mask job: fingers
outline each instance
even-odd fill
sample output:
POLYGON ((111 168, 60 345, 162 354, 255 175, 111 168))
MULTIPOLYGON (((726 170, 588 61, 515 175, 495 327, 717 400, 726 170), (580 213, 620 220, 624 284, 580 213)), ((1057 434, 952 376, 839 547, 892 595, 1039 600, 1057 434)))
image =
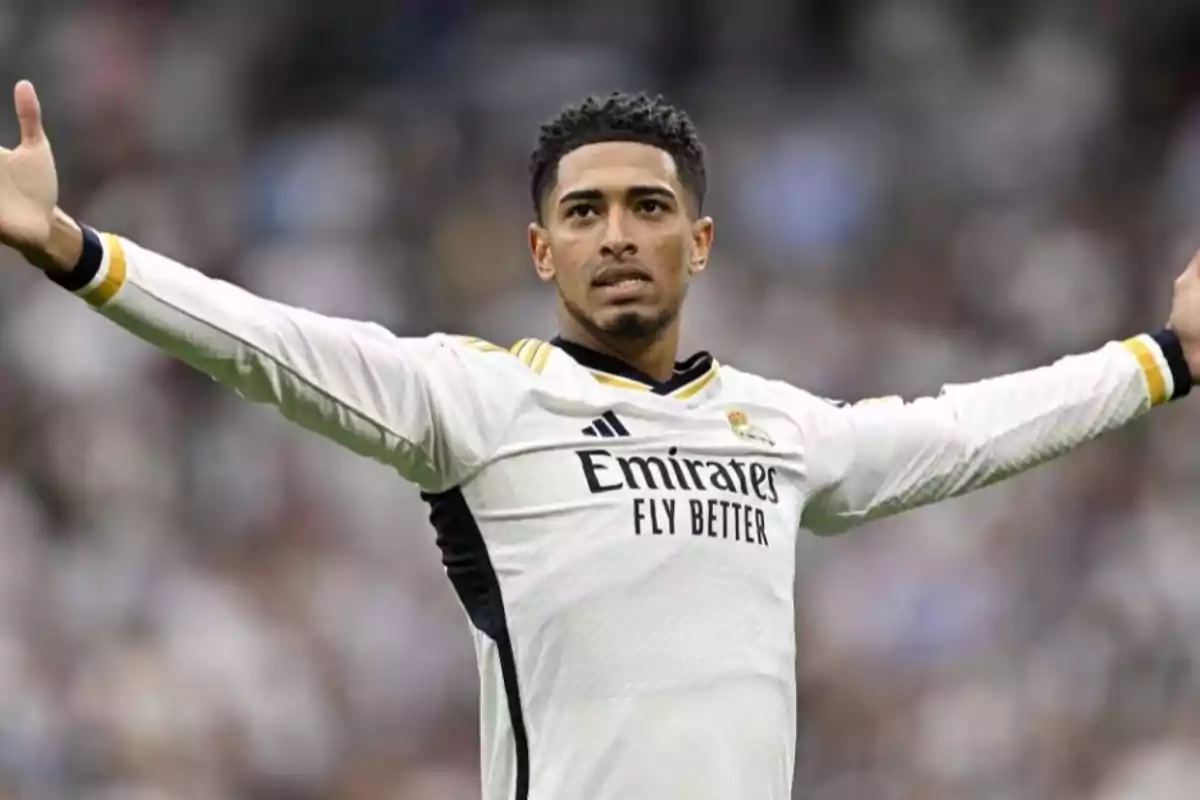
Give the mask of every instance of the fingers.
POLYGON ((36 145, 41 143, 45 137, 42 122, 40 104, 35 90, 31 82, 23 80, 16 84, 14 91, 14 100, 20 127, 21 143, 25 145, 36 145))

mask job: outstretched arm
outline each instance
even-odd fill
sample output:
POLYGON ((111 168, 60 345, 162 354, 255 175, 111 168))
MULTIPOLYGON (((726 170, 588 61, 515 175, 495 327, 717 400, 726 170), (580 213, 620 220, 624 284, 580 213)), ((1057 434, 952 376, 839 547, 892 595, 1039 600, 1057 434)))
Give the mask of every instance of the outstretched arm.
POLYGON ((510 375, 517 362, 492 348, 466 345, 454 337, 398 338, 376 324, 327 317, 260 298, 231 284, 211 278, 123 238, 78 225, 56 208, 58 188, 53 160, 32 85, 23 81, 14 91, 22 138, 19 148, 0 153, 0 239, 21 252, 58 284, 82 297, 102 315, 251 400, 276 405, 285 416, 364 455, 390 464, 424 489, 437 492, 456 484, 485 459, 515 409, 519 375, 510 375))
POLYGON ((804 511, 803 526, 819 534, 834 534, 866 522, 975 490, 1034 467, 1136 419, 1153 408, 1187 395, 1200 371, 1200 255, 1177 281, 1173 311, 1166 330, 1110 344, 1092 353, 1068 357, 1046 367, 966 385, 946 387, 939 396, 907 403, 898 399, 867 402, 840 408, 821 403, 807 418, 805 449, 815 490, 804 511))

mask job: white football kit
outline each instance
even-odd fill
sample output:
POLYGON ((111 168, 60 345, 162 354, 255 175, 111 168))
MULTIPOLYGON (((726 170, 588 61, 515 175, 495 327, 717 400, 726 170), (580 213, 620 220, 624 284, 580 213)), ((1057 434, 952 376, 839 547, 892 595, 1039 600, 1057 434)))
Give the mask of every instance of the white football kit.
POLYGON ((974 489, 1045 461, 1189 392, 1192 382, 1178 339, 1168 331, 1135 337, 1031 371, 946 389, 936 398, 841 405, 695 354, 662 384, 621 363, 568 342, 525 340, 510 350, 461 337, 398 338, 375 324, 331 318, 259 298, 120 238, 89 231, 77 271, 54 280, 83 297, 108 318, 253 401, 274 404, 288 418, 394 468, 426 497, 447 573, 472 624, 480 671, 483 795, 488 800, 784 800, 791 797, 796 721, 793 584, 796 539, 803 528, 824 535, 974 489))

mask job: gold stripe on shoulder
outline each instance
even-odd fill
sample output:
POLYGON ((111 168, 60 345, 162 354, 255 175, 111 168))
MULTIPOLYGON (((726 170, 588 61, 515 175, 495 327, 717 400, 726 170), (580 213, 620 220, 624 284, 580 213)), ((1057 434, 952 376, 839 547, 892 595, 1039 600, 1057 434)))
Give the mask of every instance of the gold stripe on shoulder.
POLYGON ((522 338, 512 345, 509 351, 514 356, 519 356, 521 350, 530 340, 527 338, 522 338))
POLYGON ((1166 381, 1157 358, 1146 343, 1139 337, 1124 340, 1123 344, 1136 358, 1146 378, 1152 406, 1160 406, 1168 401, 1166 381))
POLYGON ((109 261, 107 273, 102 281, 84 297, 85 301, 91 305, 98 308, 103 306, 113 298, 123 286, 127 277, 127 268, 125 252, 119 238, 111 234, 105 233, 103 238, 109 261))
POLYGON ((532 368, 535 355, 543 343, 539 340, 534 338, 529 338, 524 340, 519 352, 516 354, 519 360, 527 367, 532 368))
POLYGON ((542 373, 554 349, 554 345, 548 342, 542 342, 536 351, 532 361, 532 368, 535 373, 540 374, 542 373))

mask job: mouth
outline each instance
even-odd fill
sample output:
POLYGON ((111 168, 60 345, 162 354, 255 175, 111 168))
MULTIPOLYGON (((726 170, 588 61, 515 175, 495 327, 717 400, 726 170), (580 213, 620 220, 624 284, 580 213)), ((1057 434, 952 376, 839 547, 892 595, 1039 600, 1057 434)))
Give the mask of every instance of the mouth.
POLYGON ((623 265, 609 268, 601 271, 592 282, 593 288, 597 289, 606 297, 611 300, 624 300, 635 299, 645 293, 652 285, 651 275, 644 269, 635 265, 623 265))

